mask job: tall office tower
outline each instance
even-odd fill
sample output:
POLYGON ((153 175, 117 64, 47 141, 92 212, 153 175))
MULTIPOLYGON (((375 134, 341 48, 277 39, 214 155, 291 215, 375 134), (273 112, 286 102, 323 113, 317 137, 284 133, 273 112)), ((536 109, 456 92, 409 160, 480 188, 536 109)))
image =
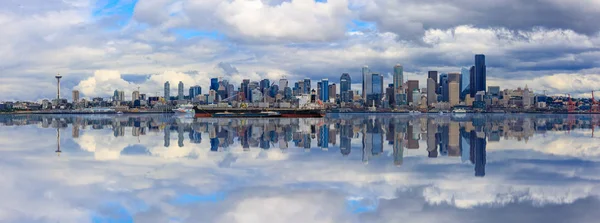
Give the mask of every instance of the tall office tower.
POLYGON ((418 91, 419 85, 419 84, 418 80, 408 80, 407 83, 407 99, 408 103, 409 103, 413 102, 413 92, 416 88, 418 91))
POLYGON ((184 100, 184 85, 182 81, 180 81, 178 85, 178 100, 184 100))
POLYGON ((170 99, 170 85, 169 81, 168 81, 164 83, 164 97, 165 101, 169 101, 170 99))
POLYGON ((311 94, 311 79, 309 78, 305 78, 304 81, 304 94, 311 94))
POLYGON ((119 101, 119 93, 118 89, 113 92, 113 98, 112 96, 113 101, 119 101))
POLYGON ((373 73, 372 76, 371 83, 372 85, 371 90, 371 94, 377 94, 382 95, 384 90, 383 83, 383 76, 379 74, 373 73))
POLYGON ((270 80, 266 79, 264 79, 260 81, 260 89, 263 94, 267 91, 266 90, 270 87, 270 80))
POLYGON ((328 79, 322 79, 320 83, 321 83, 321 89, 320 100, 324 102, 329 101, 329 84, 328 79))
POLYGON ((367 95, 372 93, 372 76, 368 66, 365 65, 362 69, 362 79, 363 77, 362 86, 362 91, 363 99, 366 99, 367 95))
POLYGON ((219 85, 219 79, 217 78, 211 78, 210 82, 210 86, 209 90, 211 90, 218 91, 219 85))
POLYGON ((249 84, 250 80, 248 79, 244 79, 241 84, 240 87, 240 92, 241 92, 243 96, 241 100, 242 101, 246 101, 250 98, 249 89, 249 84))
POLYGON ((449 102, 451 106, 455 106, 459 104, 460 103, 459 84, 458 82, 454 81, 448 83, 449 93, 449 102))
POLYGON ((465 68, 462 68, 461 71, 460 93, 460 100, 463 101, 465 100, 467 94, 470 94, 470 74, 469 69, 465 68))
POLYGON ((118 92, 119 100, 120 101, 125 101, 125 96, 124 91, 120 91, 118 92))
POLYGON ((320 82, 317 82, 317 87, 316 94, 318 99, 321 100, 322 90, 323 87, 322 82, 318 81, 320 82))
POLYGON ((432 106, 433 104, 437 103, 437 96, 436 92, 437 88, 437 84, 435 80, 431 77, 427 79, 427 104, 428 106, 432 106))
POLYGON ((461 79, 461 73, 457 73, 456 72, 452 73, 448 73, 448 82, 454 82, 452 81, 459 83, 460 83, 461 79))
MULTIPOLYGON (((438 80, 438 72, 436 71, 429 71, 428 74, 428 78, 429 78, 433 79, 437 86, 438 80)), ((436 94, 440 94, 440 92, 439 92, 437 87, 436 86, 435 92, 436 94)))
POLYGON ((448 99, 449 90, 448 87, 448 75, 444 73, 439 76, 439 91, 442 97, 441 96, 441 101, 446 102, 450 101, 448 99))
POLYGON ((73 90, 72 93, 72 97, 73 103, 77 103, 79 102, 79 98, 80 94, 78 90, 73 90))
POLYGON ((297 95, 307 94, 304 92, 306 91, 305 89, 305 85, 303 80, 301 80, 297 82, 298 87, 297 90, 298 90, 297 95))
POLYGON ((60 81, 62 77, 60 74, 57 74, 55 77, 57 81, 57 103, 59 103, 60 99, 60 81))
POLYGON ((402 84, 404 83, 403 68, 400 64, 398 64, 394 66, 394 71, 393 80, 394 92, 395 94, 399 94, 404 93, 402 90, 402 84))
POLYGON ((329 86, 329 91, 328 89, 329 99, 335 99, 336 97, 337 91, 337 87, 335 83, 334 83, 330 85, 329 86))
POLYGON ((201 86, 197 85, 195 86, 190 87, 189 92, 189 94, 190 100, 194 100, 194 98, 197 98, 195 97, 202 94, 202 90, 201 86))
POLYGON ((283 78, 279 80, 279 87, 280 89, 284 89, 288 87, 288 80, 284 78, 283 78))
POLYGON ((351 89, 351 78, 349 74, 347 73, 343 73, 340 78, 340 97, 342 102, 349 102, 352 100, 349 96, 350 93, 349 92, 351 89))
POLYGON ((133 91, 132 94, 132 101, 140 100, 140 95, 139 91, 135 90, 137 91, 133 91))
POLYGON ((484 93, 487 89, 486 82, 486 73, 485 56, 482 54, 478 54, 476 55, 475 56, 475 75, 476 91, 484 91, 484 93))

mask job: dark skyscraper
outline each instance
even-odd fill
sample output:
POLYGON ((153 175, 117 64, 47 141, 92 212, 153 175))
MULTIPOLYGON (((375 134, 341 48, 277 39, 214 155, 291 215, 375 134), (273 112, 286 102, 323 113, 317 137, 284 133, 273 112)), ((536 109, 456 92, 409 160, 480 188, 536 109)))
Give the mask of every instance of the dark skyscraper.
POLYGON ((463 68, 461 69, 460 94, 460 99, 461 101, 465 100, 467 94, 470 94, 470 74, 469 69, 463 68))
POLYGON ((471 98, 474 98, 476 93, 477 93, 475 79, 475 68, 476 67, 472 66, 469 71, 470 81, 470 94, 471 98))
POLYGON ((270 86, 270 80, 266 79, 264 79, 260 81, 260 89, 263 94, 265 94, 269 88, 270 86))
POLYGON ((304 92, 302 93, 306 94, 310 94, 311 92, 311 80, 309 78, 305 78, 304 81, 304 92))
POLYGON ((350 97, 349 96, 349 92, 351 89, 351 78, 349 74, 347 73, 343 73, 340 78, 340 98, 342 102, 347 102, 351 101, 350 97))
POLYGON ((487 88, 486 83, 486 73, 485 56, 482 54, 478 54, 476 55, 475 56, 475 66, 472 67, 471 84, 472 89, 471 91, 471 95, 473 98, 475 94, 479 91, 486 91, 487 88))
POLYGON ((218 78, 211 78, 210 89, 211 90, 218 91, 219 86, 219 82, 218 78))
POLYGON ((408 103, 413 102, 413 92, 414 90, 419 88, 419 84, 418 80, 410 80, 408 81, 407 82, 407 101, 410 102, 408 103))
MULTIPOLYGON (((428 78, 429 78, 433 79, 436 84, 438 83, 438 72, 436 71, 429 71, 428 74, 428 78)), ((435 92, 436 94, 440 94, 440 93, 438 88, 434 89, 436 90, 435 92)))
POLYGON ((442 74, 440 75, 439 84, 439 92, 441 92, 442 100, 440 101, 448 102, 449 100, 449 93, 448 78, 448 74, 442 74))

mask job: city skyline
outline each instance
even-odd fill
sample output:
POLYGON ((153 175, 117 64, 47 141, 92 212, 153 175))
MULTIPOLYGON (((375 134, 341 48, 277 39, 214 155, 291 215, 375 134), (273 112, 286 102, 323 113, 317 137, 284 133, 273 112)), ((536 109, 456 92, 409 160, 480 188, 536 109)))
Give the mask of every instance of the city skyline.
POLYGON ((512 89, 526 85, 539 92, 547 90, 550 95, 570 93, 575 96, 588 95, 600 85, 600 70, 597 58, 600 41, 600 28, 595 23, 599 8, 594 1, 581 2, 577 8, 562 4, 544 4, 540 11, 519 0, 491 5, 487 2, 469 1, 453 2, 440 6, 435 2, 393 1, 389 0, 361 1, 352 0, 228 1, 207 0, 202 4, 193 1, 181 0, 174 3, 135 1, 100 1, 93 4, 82 1, 58 1, 51 7, 41 7, 36 0, 25 1, 0 3, 0 13, 7 23, 0 61, 0 100, 36 100, 53 97, 55 86, 44 80, 56 73, 65 75, 61 82, 61 97, 67 97, 74 88, 82 95, 110 96, 115 89, 136 89, 138 85, 145 92, 157 92, 165 81, 171 81, 171 93, 175 93, 179 80, 188 85, 200 85, 206 89, 210 77, 222 77, 237 85, 247 78, 277 80, 284 76, 292 82, 307 77, 315 81, 323 79, 337 80, 342 73, 348 73, 352 78, 355 89, 360 89, 360 67, 367 64, 372 71, 383 75, 386 83, 390 83, 393 65, 401 63, 405 80, 414 79, 425 87, 427 70, 436 70, 442 73, 460 72, 461 68, 473 66, 471 55, 481 53, 487 56, 487 77, 490 85, 512 89), (425 16, 425 12, 445 16, 441 20, 425 16), (195 16, 219 9, 207 19, 195 16), (514 19, 503 18, 510 13, 514 19), (279 16, 277 21, 270 16, 279 16))

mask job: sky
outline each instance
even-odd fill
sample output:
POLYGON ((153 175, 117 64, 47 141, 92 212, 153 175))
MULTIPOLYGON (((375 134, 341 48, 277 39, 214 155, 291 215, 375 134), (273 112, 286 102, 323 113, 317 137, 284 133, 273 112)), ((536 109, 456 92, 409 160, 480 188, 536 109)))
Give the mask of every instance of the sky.
POLYGON ((460 72, 460 68, 473 66, 475 54, 486 54, 488 85, 499 85, 504 88, 528 87, 538 93, 589 96, 592 90, 600 90, 600 17, 600 1, 539 0, 232 0, 3 0, 0 4, 0 100, 37 100, 56 97, 55 74, 62 74, 61 96, 70 99, 71 90, 79 90, 83 97, 109 97, 115 89, 123 90, 128 97, 138 86, 143 93, 162 95, 163 82, 170 81, 173 93, 180 80, 187 86, 198 85, 207 90, 210 77, 221 77, 237 85, 245 78, 256 80, 266 78, 274 80, 284 77, 292 81, 307 78, 315 79, 329 78, 330 82, 338 82, 341 73, 350 73, 355 90, 360 90, 361 66, 368 65, 372 71, 383 74, 390 84, 393 65, 404 65, 405 79, 419 80, 423 88, 427 71, 460 72))

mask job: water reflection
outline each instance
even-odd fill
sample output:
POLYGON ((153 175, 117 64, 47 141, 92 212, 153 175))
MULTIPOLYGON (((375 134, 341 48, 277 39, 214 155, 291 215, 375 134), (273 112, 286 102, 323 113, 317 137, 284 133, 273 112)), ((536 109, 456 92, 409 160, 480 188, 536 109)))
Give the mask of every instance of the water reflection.
MULTIPOLYGON (((157 116, 6 116, 0 117, 0 124, 7 126, 16 125, 34 125, 41 124, 41 128, 57 128, 57 148, 56 153, 60 156, 60 130, 71 126, 72 133, 71 137, 76 140, 80 137, 80 131, 89 129, 93 131, 98 130, 111 129, 114 138, 125 137, 129 140, 135 138, 134 143, 142 143, 147 137, 156 138, 156 133, 149 137, 147 132, 162 133, 163 147, 170 148, 172 139, 178 148, 191 147, 203 144, 203 138, 208 140, 208 147, 211 152, 229 151, 240 146, 245 152, 255 148, 263 150, 277 149, 284 150, 296 148, 305 150, 318 149, 325 150, 338 149, 342 156, 348 156, 353 153, 359 153, 363 163, 368 164, 370 160, 375 159, 389 150, 393 159, 393 165, 403 166, 404 155, 412 150, 426 150, 427 158, 450 157, 474 164, 474 176, 483 177, 486 173, 486 147, 488 142, 497 142, 504 140, 527 141, 536 134, 543 134, 548 131, 563 131, 567 133, 575 129, 591 129, 593 139, 595 126, 600 125, 599 116, 513 116, 507 117, 498 115, 454 116, 396 116, 392 117, 344 115, 335 118, 321 119, 195 119, 189 118, 157 115, 157 116), (362 141, 359 149, 352 145, 358 140, 362 141), (131 131, 130 137, 125 135, 131 131)), ((195 154, 184 154, 192 158, 195 154)))
POLYGON ((517 222, 594 222, 595 212, 582 210, 599 208, 600 182, 600 147, 594 131, 600 124, 600 116, 520 115, 429 115, 368 116, 348 115, 333 116, 323 119, 194 119, 158 115, 124 116, 0 116, 0 166, 5 184, 0 185, 0 221, 5 222, 52 222, 165 222, 242 222, 257 219, 267 222, 433 222, 437 219, 446 219, 450 222, 469 222, 473 219, 485 219, 495 223, 508 214, 517 222), (60 207, 62 211, 30 211, 30 207, 60 207), (577 209, 590 213, 573 216, 566 212, 577 209), (552 213, 547 217, 538 213, 552 213))

